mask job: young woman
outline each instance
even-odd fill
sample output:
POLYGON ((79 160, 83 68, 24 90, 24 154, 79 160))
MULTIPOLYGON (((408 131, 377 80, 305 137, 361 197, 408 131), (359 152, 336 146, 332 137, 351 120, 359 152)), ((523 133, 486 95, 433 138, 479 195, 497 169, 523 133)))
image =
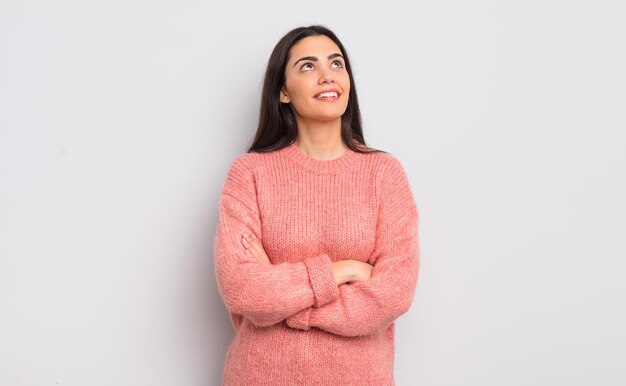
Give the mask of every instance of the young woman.
POLYGON ((268 62, 262 95, 259 124, 251 148, 232 162, 221 193, 219 222, 215 237, 215 272, 219 291, 229 312, 235 335, 226 355, 222 377, 224 385, 393 385, 394 321, 409 309, 413 299, 419 269, 418 210, 404 170, 398 159, 386 152, 365 146, 355 85, 346 51, 333 32, 322 26, 298 27, 286 34, 275 47, 268 62))

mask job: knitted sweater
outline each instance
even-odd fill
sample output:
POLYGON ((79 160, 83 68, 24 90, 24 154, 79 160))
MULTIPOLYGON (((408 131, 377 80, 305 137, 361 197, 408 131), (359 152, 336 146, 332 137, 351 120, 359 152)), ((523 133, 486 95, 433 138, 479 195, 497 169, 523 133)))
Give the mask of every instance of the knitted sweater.
POLYGON ((418 210, 404 170, 397 158, 385 153, 360 154, 349 149, 339 157, 331 160, 318 160, 302 153, 294 143, 285 148, 267 153, 245 153, 236 157, 230 167, 221 193, 219 219, 214 241, 215 271, 218 289, 228 311, 234 330, 234 337, 226 354, 222 377, 224 386, 272 385, 393 386, 394 320, 407 311, 412 303, 419 270, 418 210), (330 262, 345 259, 359 260, 374 265, 369 280, 336 285, 330 262), (272 263, 261 263, 246 254, 241 239, 245 231, 252 231, 262 244, 272 263))

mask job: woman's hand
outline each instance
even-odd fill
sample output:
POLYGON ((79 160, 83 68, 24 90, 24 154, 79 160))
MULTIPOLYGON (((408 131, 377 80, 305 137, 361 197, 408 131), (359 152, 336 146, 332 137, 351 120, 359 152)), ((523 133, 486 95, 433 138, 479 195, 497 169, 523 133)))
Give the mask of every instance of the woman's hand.
POLYGON ((367 263, 357 260, 348 259, 346 260, 333 261, 332 266, 335 276, 335 280, 338 285, 350 282, 359 281, 365 281, 370 278, 373 270, 373 266, 367 263))
POLYGON ((261 263, 272 264, 264 249, 261 242, 253 233, 248 231, 242 235, 242 243, 245 249, 247 255, 252 257, 261 263))

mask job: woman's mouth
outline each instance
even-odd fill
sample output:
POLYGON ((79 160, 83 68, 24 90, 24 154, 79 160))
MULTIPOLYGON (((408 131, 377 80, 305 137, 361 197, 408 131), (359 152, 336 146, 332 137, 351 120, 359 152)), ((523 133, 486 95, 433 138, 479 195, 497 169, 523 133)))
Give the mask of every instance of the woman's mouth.
POLYGON ((330 91, 328 92, 324 92, 316 96, 315 98, 321 101, 330 101, 328 102, 336 101, 339 97, 339 93, 335 91, 330 91))

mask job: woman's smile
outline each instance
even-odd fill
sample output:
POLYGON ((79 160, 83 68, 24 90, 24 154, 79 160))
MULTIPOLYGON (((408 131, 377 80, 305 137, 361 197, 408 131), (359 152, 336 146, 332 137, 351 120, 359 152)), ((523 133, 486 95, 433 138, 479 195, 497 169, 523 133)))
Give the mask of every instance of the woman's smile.
POLYGON ((342 94, 335 89, 330 89, 321 92, 316 95, 315 98, 316 99, 320 101, 327 102, 333 102, 338 100, 341 95, 342 94))

